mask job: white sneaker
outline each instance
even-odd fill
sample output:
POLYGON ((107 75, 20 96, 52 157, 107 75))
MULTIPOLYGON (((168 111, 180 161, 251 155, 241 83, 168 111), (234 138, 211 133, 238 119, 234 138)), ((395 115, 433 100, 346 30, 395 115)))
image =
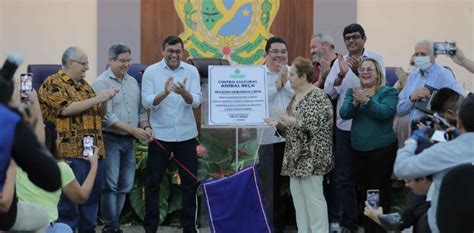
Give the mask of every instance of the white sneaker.
POLYGON ((340 233, 341 229, 339 223, 330 223, 329 230, 330 233, 340 233))

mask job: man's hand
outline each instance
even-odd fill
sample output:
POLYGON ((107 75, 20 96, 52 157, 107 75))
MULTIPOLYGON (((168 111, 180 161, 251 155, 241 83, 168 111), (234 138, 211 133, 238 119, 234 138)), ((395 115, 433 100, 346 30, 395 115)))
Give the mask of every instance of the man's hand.
POLYGON ((119 89, 115 88, 108 88, 110 89, 106 89, 99 92, 96 97, 97 97, 100 103, 101 103, 105 102, 109 100, 116 95, 119 91, 119 89))
POLYGON ((405 84, 407 79, 408 73, 409 72, 407 72, 401 67, 397 67, 395 71, 395 73, 399 81, 401 86, 403 87, 405 84))
POLYGON ((365 215, 371 219, 375 222, 379 224, 380 224, 379 217, 379 216, 383 214, 383 210, 382 207, 377 207, 379 208, 375 209, 371 206, 370 205, 366 200, 365 202, 364 215, 365 215))
MULTIPOLYGON (((145 130, 141 128, 134 128, 132 131, 132 135, 137 139, 143 142, 147 142, 150 141, 150 134, 145 130)), ((147 129, 149 129, 148 127, 147 129)))
POLYGON ((187 93, 186 84, 188 78, 186 76, 181 84, 179 81, 175 87, 174 92, 180 95, 186 94, 187 93))
POLYGON ((174 91, 175 91, 175 84, 173 82, 173 77, 169 77, 166 82, 165 85, 165 93, 168 94, 174 91))
POLYGON ((358 75, 358 69, 360 65, 361 62, 361 58, 357 58, 350 56, 348 56, 347 59, 348 66, 350 67, 353 73, 358 75))
POLYGON ((338 54, 338 59, 340 71, 340 75, 344 77, 346 75, 350 68, 348 64, 344 58, 339 52, 338 54))
POLYGON ((146 127, 145 132, 148 134, 149 140, 148 142, 153 141, 155 137, 154 132, 151 127, 146 127))
POLYGON ((413 102, 417 101, 424 98, 429 98, 431 94, 430 93, 429 89, 425 88, 427 87, 422 87, 414 92, 413 94, 409 96, 409 99, 413 102))
POLYGON ((462 65, 463 61, 465 58, 463 51, 456 46, 452 55, 449 55, 456 64, 461 65, 462 65))

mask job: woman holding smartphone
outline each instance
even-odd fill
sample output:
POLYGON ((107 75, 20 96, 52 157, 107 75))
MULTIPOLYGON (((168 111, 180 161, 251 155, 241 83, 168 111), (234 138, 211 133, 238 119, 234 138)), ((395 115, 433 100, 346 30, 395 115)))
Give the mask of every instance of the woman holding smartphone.
MULTIPOLYGON (((343 105, 340 110, 340 116, 344 119, 352 119, 351 136, 352 145, 356 153, 355 174, 358 180, 358 184, 362 187, 363 195, 366 195, 367 190, 380 190, 379 195, 380 205, 385 210, 390 210, 391 176, 397 148, 397 136, 393 129, 393 120, 396 112, 396 108, 398 101, 398 92, 394 87, 385 86, 385 78, 381 67, 376 60, 369 58, 365 58, 361 63, 359 69, 359 77, 361 86, 350 89, 346 94, 343 105)), ((374 223, 367 218, 364 218, 364 229, 366 233, 379 232, 385 232, 383 228, 374 223)))
POLYGON ((45 133, 46 131, 46 144, 57 162, 61 174, 62 188, 55 192, 47 192, 36 186, 29 180, 27 174, 20 169, 17 170, 16 183, 17 194, 19 199, 27 202, 37 204, 44 207, 48 210, 49 219, 51 223, 48 228, 47 233, 72 233, 72 229, 67 224, 61 223, 56 223, 58 216, 58 211, 57 206, 60 199, 61 191, 72 201, 79 204, 85 203, 88 199, 94 184, 94 181, 96 176, 98 160, 98 148, 94 146, 93 147, 94 152, 92 156, 84 156, 84 159, 90 161, 90 170, 83 184, 81 186, 76 179, 72 170, 67 163, 59 158, 57 154, 57 146, 59 142, 54 124, 51 122, 46 122, 45 133))

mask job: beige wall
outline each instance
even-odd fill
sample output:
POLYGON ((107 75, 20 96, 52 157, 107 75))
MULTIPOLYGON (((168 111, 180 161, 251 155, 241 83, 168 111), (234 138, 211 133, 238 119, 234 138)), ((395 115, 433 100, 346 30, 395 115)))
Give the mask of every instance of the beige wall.
POLYGON ((26 72, 26 68, 27 64, 60 64, 63 51, 70 46, 78 46, 84 48, 89 57, 90 69, 87 74, 87 80, 91 81, 96 78, 97 62, 97 0, 0 0, 0 61, 2 62, 9 51, 13 50, 21 52, 24 57, 24 61, 17 74, 21 72, 26 72))
MULTIPOLYGON (((357 19, 360 24, 364 26, 368 38, 366 46, 371 50, 379 52, 384 58, 386 66, 401 66, 406 67, 409 59, 413 52, 415 43, 419 40, 428 39, 435 41, 449 41, 454 40, 464 52, 467 57, 474 59, 474 0, 362 0, 358 0, 357 11, 357 19)), ((461 86, 466 82, 471 83, 471 90, 474 83, 474 75, 453 63, 449 57, 443 56, 439 56, 436 62, 451 67, 454 71, 456 76, 461 86)))

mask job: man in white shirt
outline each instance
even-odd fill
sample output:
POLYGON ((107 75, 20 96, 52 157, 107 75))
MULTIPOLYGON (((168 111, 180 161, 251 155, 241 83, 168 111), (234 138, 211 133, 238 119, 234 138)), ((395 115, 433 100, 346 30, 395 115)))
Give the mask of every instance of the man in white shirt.
POLYGON ((357 75, 357 71, 360 60, 364 57, 374 58, 380 65, 385 75, 385 69, 382 57, 378 54, 366 50, 364 46, 367 39, 365 32, 362 26, 354 23, 345 27, 343 33, 345 44, 349 54, 343 56, 339 54, 327 77, 324 87, 324 92, 333 99, 337 99, 336 116, 336 138, 335 161, 335 178, 338 187, 341 206, 343 211, 340 224, 346 232, 357 232, 357 219, 358 213, 357 209, 356 188, 356 178, 353 172, 353 167, 355 162, 354 155, 351 143, 351 120, 343 120, 340 116, 339 111, 343 103, 347 90, 361 84, 357 75))
POLYGON ((196 138, 198 131, 192 109, 200 106, 201 100, 201 90, 198 70, 195 67, 181 61, 184 50, 183 40, 176 36, 168 36, 162 44, 163 52, 163 60, 148 67, 144 73, 142 83, 142 102, 144 107, 151 110, 150 123, 156 139, 148 145, 147 176, 145 191, 145 209, 144 228, 146 233, 156 232, 159 224, 159 192, 160 184, 170 160, 171 152, 182 165, 178 166, 182 184, 182 204, 181 223, 184 233, 192 233, 196 232, 194 221, 196 209, 195 200, 197 181, 196 177, 198 162, 196 152, 196 138))
MULTIPOLYGON (((280 191, 281 183, 285 182, 289 183, 289 179, 280 175, 284 153, 285 146, 285 142, 284 138, 278 135, 274 127, 268 127, 259 129, 258 139, 261 138, 259 151, 260 165, 262 171, 261 175, 268 205, 268 210, 273 219, 274 231, 276 233, 283 232, 282 206, 282 201, 280 198, 280 191)), ((285 111, 288 104, 294 93, 288 80, 288 71, 290 67, 287 65, 288 61, 288 54, 286 42, 282 38, 276 37, 268 38, 265 48, 265 55, 266 62, 265 67, 267 76, 267 80, 269 114, 270 118, 279 119, 278 114, 274 111, 279 109, 285 111)))

